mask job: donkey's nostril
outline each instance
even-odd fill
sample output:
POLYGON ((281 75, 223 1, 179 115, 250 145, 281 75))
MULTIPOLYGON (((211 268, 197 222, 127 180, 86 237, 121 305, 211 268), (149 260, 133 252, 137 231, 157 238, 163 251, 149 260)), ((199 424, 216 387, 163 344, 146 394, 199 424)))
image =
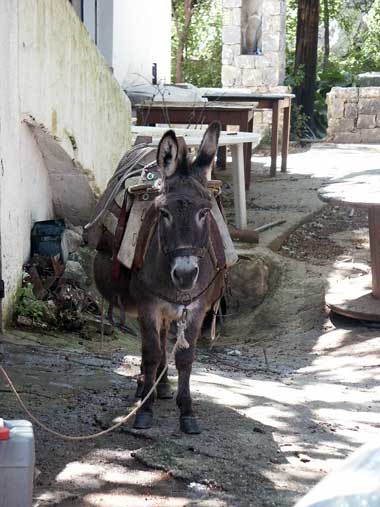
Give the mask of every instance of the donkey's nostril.
POLYGON ((174 282, 176 286, 184 290, 192 288, 195 282, 199 272, 199 268, 196 266, 189 266, 185 269, 176 267, 172 272, 173 283, 174 282))
POLYGON ((181 277, 180 276, 179 271, 176 269, 174 269, 173 272, 173 276, 175 280, 179 282, 181 277))

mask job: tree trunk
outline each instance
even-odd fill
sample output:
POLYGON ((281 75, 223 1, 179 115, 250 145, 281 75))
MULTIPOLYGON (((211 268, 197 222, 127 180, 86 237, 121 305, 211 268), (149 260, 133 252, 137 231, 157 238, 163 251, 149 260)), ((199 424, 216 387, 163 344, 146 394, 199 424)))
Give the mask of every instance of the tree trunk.
POLYGON ((313 127, 314 100, 315 96, 318 47, 318 28, 319 22, 320 4, 319 0, 299 0, 298 5, 297 32, 296 48, 295 67, 295 74, 301 66, 304 73, 304 78, 302 83, 295 88, 296 98, 297 105, 302 106, 303 112, 307 115, 309 119, 308 123, 310 127, 313 127))
POLYGON ((326 72, 328 66, 330 53, 330 17, 329 4, 329 0, 323 0, 324 14, 324 52, 323 67, 323 71, 326 72))
POLYGON ((184 20, 182 28, 180 25, 178 13, 176 11, 176 7, 174 2, 172 0, 172 6, 175 23, 177 34, 178 41, 178 45, 176 53, 176 69, 175 78, 177 83, 183 82, 183 78, 184 56, 184 52, 186 45, 190 24, 194 9, 195 0, 184 0, 183 4, 184 12, 184 20))

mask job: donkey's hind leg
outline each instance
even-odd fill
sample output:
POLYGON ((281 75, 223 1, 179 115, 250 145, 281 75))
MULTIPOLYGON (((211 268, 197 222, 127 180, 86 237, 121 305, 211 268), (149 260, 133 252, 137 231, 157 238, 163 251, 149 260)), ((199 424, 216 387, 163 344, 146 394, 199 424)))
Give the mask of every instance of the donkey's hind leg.
MULTIPOLYGON (((173 393, 168 377, 168 370, 166 370, 157 386, 157 397, 160 399, 173 399, 173 393)), ((161 358, 157 373, 157 378, 161 373, 166 367, 167 365, 167 358, 166 347, 168 331, 168 327, 165 323, 162 327, 160 334, 161 352, 161 358)))
POLYGON ((137 385, 135 393, 135 398, 137 399, 141 399, 143 391, 144 381, 144 368, 142 359, 141 358, 140 370, 140 374, 137 379, 137 385))
MULTIPOLYGON (((161 356, 160 337, 154 320, 145 315, 140 317, 140 322, 142 337, 142 360, 144 375, 144 384, 141 397, 144 399, 152 389, 156 379, 157 371, 160 362, 161 356)), ((138 410, 134 423, 134 429, 147 429, 152 426, 153 416, 153 407, 155 396, 155 392, 153 391, 143 405, 138 410)))

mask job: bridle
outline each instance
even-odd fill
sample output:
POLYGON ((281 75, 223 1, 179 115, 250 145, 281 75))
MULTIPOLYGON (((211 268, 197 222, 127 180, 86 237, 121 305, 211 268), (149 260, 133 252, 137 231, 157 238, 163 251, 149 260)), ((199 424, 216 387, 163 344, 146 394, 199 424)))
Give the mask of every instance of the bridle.
POLYGON ((165 256, 172 258, 178 257, 193 256, 200 258, 204 257, 207 250, 205 247, 180 247, 175 249, 171 250, 164 248, 162 248, 162 251, 165 256))

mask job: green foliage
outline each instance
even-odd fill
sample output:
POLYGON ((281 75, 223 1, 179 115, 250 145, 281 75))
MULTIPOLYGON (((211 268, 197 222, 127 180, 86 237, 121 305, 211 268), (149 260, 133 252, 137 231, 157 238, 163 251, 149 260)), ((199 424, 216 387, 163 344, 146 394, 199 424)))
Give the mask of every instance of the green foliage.
MULTIPOLYGON (((327 126, 327 115, 326 96, 333 86, 351 86, 356 84, 358 74, 380 69, 380 0, 328 0, 330 23, 333 19, 346 34, 350 43, 347 54, 338 56, 331 53, 326 71, 322 70, 323 50, 319 50, 317 78, 317 86, 314 112, 315 132, 309 134, 313 136, 322 137, 325 133, 327 126)), ((296 42, 297 12, 298 0, 289 0, 287 7, 287 35, 286 39, 287 75, 285 83, 294 88, 303 81, 303 69, 299 69, 295 76, 294 67, 296 42)), ((307 136, 305 116, 299 108, 295 107, 292 118, 292 138, 295 139, 307 136)), ((321 0, 320 24, 323 28, 324 10, 325 2, 321 0)))
MULTIPOLYGON (((198 0, 195 4, 194 11, 189 29, 185 47, 184 76, 184 80, 200 87, 216 87, 221 86, 221 67, 222 45, 222 9, 220 0, 198 0)), ((175 71, 176 53, 178 45, 178 38, 174 23, 173 21, 172 40, 172 79, 175 83, 175 71)), ((183 0, 176 0, 175 3, 180 25, 184 23, 184 15, 183 0)))
POLYGON ((365 34, 361 51, 365 64, 368 70, 378 70, 380 65, 380 0, 375 0, 368 14, 367 20, 368 28, 365 34))
POLYGON ((303 111, 301 106, 294 104, 292 108, 291 115, 291 140, 298 142, 308 137, 308 129, 307 124, 309 119, 307 115, 303 111))
POLYGON ((33 291, 33 287, 31 283, 27 283, 26 286, 19 289, 17 295, 17 301, 15 307, 15 312, 16 316, 21 316, 29 318, 34 321, 41 322, 44 320, 45 310, 45 306, 43 302, 37 299, 33 291))

